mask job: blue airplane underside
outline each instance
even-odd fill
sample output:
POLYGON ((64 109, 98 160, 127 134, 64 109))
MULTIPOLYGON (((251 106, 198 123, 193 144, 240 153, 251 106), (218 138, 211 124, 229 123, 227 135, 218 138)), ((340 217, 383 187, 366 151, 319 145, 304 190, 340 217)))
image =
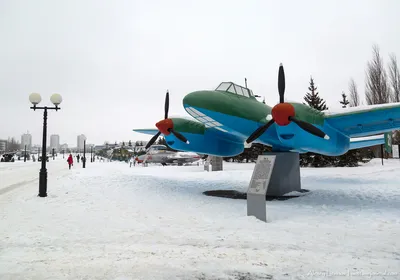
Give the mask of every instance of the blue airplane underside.
MULTIPOLYGON (((165 136, 167 143, 171 148, 182 151, 190 151, 202 154, 206 154, 226 157, 238 155, 244 151, 244 142, 253 131, 264 124, 234 116, 195 107, 194 109, 211 118, 220 124, 218 127, 208 127, 204 134, 195 134, 184 132, 180 132, 188 139, 189 144, 183 142, 176 138, 172 133, 165 136)), ((271 147, 274 152, 297 152, 301 153, 312 152, 326 155, 335 156, 341 155, 345 153, 349 150, 379 145, 385 143, 384 137, 364 140, 360 138, 360 140, 352 138, 352 140, 331 126, 326 120, 323 126, 314 125, 323 131, 331 138, 328 140, 311 135, 299 127, 293 122, 286 126, 281 126, 274 124, 254 142, 263 144, 271 147)), ((155 134, 158 130, 150 129, 148 130, 144 129, 139 132, 149 134, 155 134)))
MULTIPOLYGON (((329 135, 330 139, 328 140, 317 137, 310 134, 305 131, 292 122, 286 126, 280 126, 274 124, 254 142, 261 143, 272 147, 273 151, 280 152, 289 151, 308 152, 312 152, 335 156, 346 153, 350 145, 350 139, 344 135, 332 128, 329 124, 325 123, 323 127, 316 125, 314 125, 329 135), (297 147, 302 147, 301 150, 296 150, 297 147), (326 145, 328 141, 330 145, 326 145)), ((237 142, 243 144, 249 135, 259 127, 264 124, 246 119, 208 110, 203 108, 195 108, 195 109, 215 120, 223 125, 221 128, 226 131, 225 135, 230 134, 237 136, 237 142)))

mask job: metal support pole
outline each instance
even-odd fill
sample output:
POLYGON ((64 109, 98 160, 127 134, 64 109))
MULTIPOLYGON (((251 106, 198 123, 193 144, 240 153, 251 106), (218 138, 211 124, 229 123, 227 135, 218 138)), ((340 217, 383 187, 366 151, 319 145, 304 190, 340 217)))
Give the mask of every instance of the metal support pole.
POLYGON ((26 162, 26 145, 25 145, 24 158, 24 162, 26 162))
POLYGON ((381 144, 381 155, 382 165, 384 165, 384 163, 383 159, 384 155, 383 156, 384 152, 383 144, 381 144))
POLYGON ((53 161, 55 158, 55 150, 56 149, 52 148, 52 153, 53 161))
POLYGON ((83 160, 82 158, 83 162, 83 168, 85 168, 86 162, 86 158, 85 154, 86 150, 86 140, 84 140, 83 155, 83 160))
POLYGON ((43 132, 42 147, 42 151, 41 168, 39 174, 39 192, 38 196, 41 197, 47 197, 47 178, 46 159, 47 159, 46 152, 46 148, 47 128, 47 107, 44 108, 43 123, 43 132))

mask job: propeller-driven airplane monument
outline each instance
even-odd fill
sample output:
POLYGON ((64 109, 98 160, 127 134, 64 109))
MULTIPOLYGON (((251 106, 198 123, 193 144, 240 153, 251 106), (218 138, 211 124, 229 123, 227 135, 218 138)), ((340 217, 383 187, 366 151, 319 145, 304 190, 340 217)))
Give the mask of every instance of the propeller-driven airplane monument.
POLYGON ((235 84, 231 82, 223 82, 213 91, 207 90, 191 92, 184 97, 183 105, 188 114, 197 120, 191 120, 180 118, 168 118, 169 104, 169 93, 166 94, 164 119, 156 123, 157 130, 153 129, 134 129, 134 131, 149 134, 155 134, 146 147, 150 147, 162 133, 168 145, 175 150, 188 151, 222 157, 234 156, 243 152, 245 147, 253 142, 271 146, 273 151, 260 158, 253 174, 252 182, 249 189, 262 190, 269 196, 281 196, 294 191, 301 191, 299 153, 312 152, 329 156, 336 156, 341 155, 352 149, 372 146, 383 144, 386 138, 375 136, 400 128, 400 103, 396 103, 349 108, 345 108, 338 112, 326 111, 319 111, 301 103, 291 102, 285 102, 284 94, 285 90, 285 77, 282 63, 279 68, 278 79, 279 104, 271 107, 257 100, 250 89, 235 84), (263 188, 259 185, 262 180, 263 188))
POLYGON ((331 156, 341 155, 352 149, 372 146, 384 143, 383 138, 371 137, 365 137, 392 131, 400 128, 400 103, 394 103, 348 108, 344 108, 338 112, 318 111, 302 103, 286 102, 284 98, 285 84, 284 70, 282 64, 279 66, 278 87, 280 103, 271 107, 257 100, 250 89, 238 85, 231 82, 223 82, 214 90, 207 90, 192 92, 186 95, 183 100, 183 105, 188 114, 197 120, 190 120, 183 118, 168 118, 169 104, 169 92, 166 93, 164 119, 155 124, 158 129, 134 129, 135 132, 154 135, 147 145, 146 149, 151 146, 162 133, 165 137, 168 145, 175 150, 190 151, 198 153, 224 157, 237 155, 243 152, 246 145, 253 142, 267 145, 272 147, 273 152, 295 152, 300 153, 311 152, 331 156))
POLYGON ((190 152, 179 152, 169 151, 165 145, 152 145, 148 150, 146 154, 136 157, 135 160, 139 163, 159 163, 163 165, 163 166, 167 165, 172 164, 182 165, 186 163, 192 163, 201 159, 200 155, 196 153, 190 152))

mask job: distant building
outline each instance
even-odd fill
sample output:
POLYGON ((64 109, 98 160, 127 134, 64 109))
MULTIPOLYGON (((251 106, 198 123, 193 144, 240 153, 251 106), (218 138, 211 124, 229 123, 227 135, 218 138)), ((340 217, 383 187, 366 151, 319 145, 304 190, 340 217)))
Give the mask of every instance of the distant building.
POLYGON ((95 151, 99 151, 100 150, 105 149, 109 146, 105 145, 95 145, 94 148, 95 151))
POLYGON ((64 150, 65 151, 69 150, 68 149, 68 144, 64 143, 65 144, 60 145, 60 151, 64 150))
POLYGON ((51 135, 50 138, 50 150, 55 149, 55 151, 59 151, 60 145, 60 139, 59 135, 51 135))
POLYGON ((0 140, 0 153, 2 153, 6 151, 7 147, 7 140, 0 140))
POLYGON ((40 152, 41 150, 41 146, 39 145, 33 145, 31 151, 32 154, 36 154, 40 152))
POLYGON ((25 149, 25 145, 26 145, 26 149, 30 151, 32 147, 32 138, 31 134, 27 133, 21 136, 21 149, 25 149))
POLYGON ((84 148, 84 141, 86 140, 86 136, 82 134, 80 135, 78 135, 77 140, 77 148, 78 152, 82 152, 84 148))

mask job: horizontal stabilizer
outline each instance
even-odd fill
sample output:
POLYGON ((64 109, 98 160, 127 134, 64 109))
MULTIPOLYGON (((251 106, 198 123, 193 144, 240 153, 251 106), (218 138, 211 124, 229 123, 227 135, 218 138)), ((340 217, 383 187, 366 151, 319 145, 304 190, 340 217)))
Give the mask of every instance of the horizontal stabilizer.
POLYGON ((378 135, 366 137, 351 138, 350 141, 350 146, 349 150, 356 149, 358 149, 368 147, 379 145, 381 145, 385 143, 385 139, 384 134, 380 134, 382 135, 378 135))
POLYGON ((154 135, 158 133, 159 131, 156 129, 133 129, 134 132, 142 133, 143 134, 154 135))

